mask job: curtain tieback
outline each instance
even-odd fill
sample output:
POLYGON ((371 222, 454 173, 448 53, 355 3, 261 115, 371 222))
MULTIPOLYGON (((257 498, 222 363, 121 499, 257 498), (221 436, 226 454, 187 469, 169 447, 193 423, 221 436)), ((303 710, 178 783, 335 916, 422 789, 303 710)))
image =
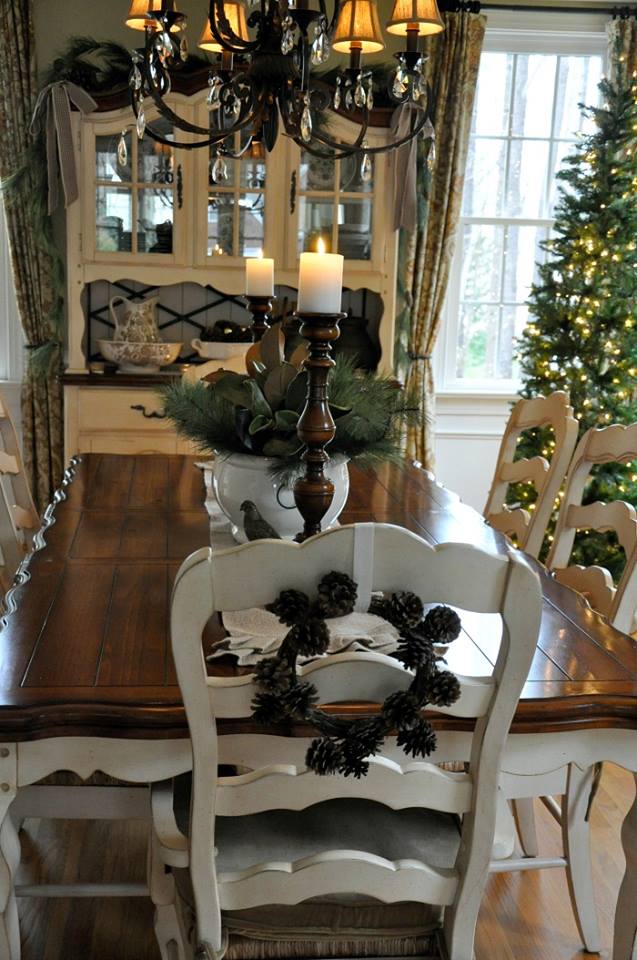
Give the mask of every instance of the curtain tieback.
POLYGON ((431 361, 433 355, 429 354, 420 354, 409 352, 408 355, 410 361, 422 361, 426 362, 431 361))
POLYGON ((84 114, 91 113, 97 105, 95 100, 79 86, 69 81, 58 81, 45 86, 37 98, 31 125, 31 132, 41 128, 44 113, 48 184, 48 213, 50 214, 56 209, 59 199, 59 179, 61 179, 64 193, 64 203, 66 208, 78 198, 77 170, 73 145, 71 117, 71 103, 84 114))

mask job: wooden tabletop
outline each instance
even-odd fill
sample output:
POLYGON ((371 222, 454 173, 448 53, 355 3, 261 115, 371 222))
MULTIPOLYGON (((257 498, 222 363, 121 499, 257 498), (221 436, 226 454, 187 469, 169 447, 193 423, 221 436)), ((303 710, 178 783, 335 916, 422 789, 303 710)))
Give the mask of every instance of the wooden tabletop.
MULTIPOLYGON (((84 455, 44 537, 47 545, 32 556, 29 581, 12 592, 17 608, 7 616, 0 632, 0 739, 6 742, 73 735, 158 738, 187 737, 188 731, 170 652, 168 623, 171 585, 180 563, 193 550, 210 544, 202 475, 192 458, 179 456, 84 455)), ((637 643, 608 626, 577 595, 556 583, 540 567, 545 599, 539 643, 513 727, 514 732, 610 727, 637 728, 637 643)), ((478 514, 413 467, 403 471, 386 464, 373 473, 350 467, 351 491, 341 522, 371 520, 401 524, 432 542, 462 541, 500 552, 508 549, 502 536, 489 528, 478 514)), ((452 646, 451 667, 465 673, 483 673, 491 668, 499 634, 487 618, 463 614, 464 632, 452 646)))

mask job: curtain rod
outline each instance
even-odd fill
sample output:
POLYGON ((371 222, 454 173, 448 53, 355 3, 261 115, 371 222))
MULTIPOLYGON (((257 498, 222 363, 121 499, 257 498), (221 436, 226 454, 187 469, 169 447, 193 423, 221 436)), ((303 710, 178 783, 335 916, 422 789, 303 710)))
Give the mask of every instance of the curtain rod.
POLYGON ((632 16, 637 17, 637 8, 625 6, 581 7, 555 5, 549 6, 540 6, 529 4, 510 3, 506 4, 492 3, 483 3, 478 0, 460 0, 460 2, 446 2, 442 1, 441 6, 445 9, 458 10, 462 9, 468 12, 479 12, 483 10, 503 10, 515 12, 536 12, 606 15, 611 15, 615 19, 628 19, 632 16))

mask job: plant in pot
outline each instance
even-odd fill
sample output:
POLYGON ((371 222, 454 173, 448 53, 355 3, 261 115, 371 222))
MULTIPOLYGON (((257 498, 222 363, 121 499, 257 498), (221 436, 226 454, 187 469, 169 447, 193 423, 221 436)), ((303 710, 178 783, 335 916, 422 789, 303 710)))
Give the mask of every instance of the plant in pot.
MULTIPOLYGON (((246 375, 219 369, 204 381, 190 382, 183 380, 168 385, 161 391, 165 412, 181 435, 193 440, 201 450, 214 453, 214 489, 221 508, 231 522, 235 539, 244 540, 241 503, 251 499, 267 522, 283 537, 292 538, 302 529, 303 521, 295 505, 292 490, 293 480, 303 472, 303 445, 297 435, 297 425, 307 397, 307 374, 302 368, 308 352, 302 343, 285 360, 285 340, 280 324, 275 324, 246 353, 246 375)), ((329 379, 330 408, 337 430, 328 449, 330 460, 325 471, 336 487, 333 502, 322 524, 326 529, 335 523, 346 502, 349 487, 348 460, 365 465, 384 460, 402 463, 400 440, 402 424, 417 419, 417 408, 393 379, 372 373, 360 375, 349 358, 338 358, 329 379)))

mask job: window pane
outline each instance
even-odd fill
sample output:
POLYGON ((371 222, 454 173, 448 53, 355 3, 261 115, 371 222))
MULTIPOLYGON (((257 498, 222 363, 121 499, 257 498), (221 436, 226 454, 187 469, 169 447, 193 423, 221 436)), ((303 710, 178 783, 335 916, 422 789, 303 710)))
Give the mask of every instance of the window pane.
POLYGON ((464 226, 463 241, 463 264, 461 284, 461 300, 499 302, 500 295, 503 241, 504 228, 488 225, 473 224, 464 226))
MULTIPOLYGON (((171 147, 156 141, 147 135, 137 143, 138 171, 138 183, 157 183, 164 184, 173 182, 174 152, 171 147)), ((150 125, 154 131, 167 138, 172 139, 173 135, 172 125, 165 118, 157 118, 150 125)))
POLYGON ((582 117, 580 104, 590 105, 596 103, 598 99, 597 86, 601 79, 602 69, 602 58, 597 56, 591 57, 572 56, 559 58, 558 81, 555 109, 555 122, 554 137, 561 139, 574 138, 576 131, 590 130, 591 124, 582 117))
POLYGON ((250 193, 241 196, 239 202, 239 256, 256 257, 262 252, 264 244, 264 216, 265 198, 263 193, 250 193))
POLYGON ((504 302, 513 303, 523 303, 528 297, 531 285, 537 273, 536 263, 544 260, 544 254, 539 245, 540 241, 546 239, 547 233, 546 228, 531 226, 517 226, 511 225, 506 230, 504 265, 504 277, 503 298, 504 302))
POLYGON ((234 195, 230 193, 214 193, 210 192, 208 202, 208 232, 207 255, 233 255, 234 251, 233 234, 233 215, 235 207, 234 195))
POLYGON ((160 189, 139 189, 138 196, 137 248, 139 252, 154 253, 172 253, 173 219, 173 195, 172 190, 160 189))
POLYGON ((543 54, 517 55, 514 96, 513 101, 512 134, 517 136, 532 137, 548 137, 551 133, 551 106, 553 102, 557 61, 557 57, 543 54))
POLYGON ((495 136, 508 134, 514 56, 510 54, 497 52, 483 52, 481 60, 474 111, 473 130, 475 134, 485 136, 495 136))
POLYGON ((500 307, 486 304, 474 305, 467 305, 462 306, 458 334, 458 346, 456 358, 456 374, 458 378, 483 379, 493 377, 495 373, 500 307))
POLYGON ((346 259, 357 260, 371 260, 372 234, 372 200, 345 200, 339 207, 338 250, 346 259))
POLYGON ((371 193, 373 189, 373 169, 374 157, 370 154, 369 159, 372 164, 372 179, 366 181, 362 179, 361 174, 362 158, 356 155, 344 158, 340 162, 340 189, 344 192, 371 193))
POLYGON ((265 159, 254 159, 247 157, 239 162, 240 170, 240 186, 252 189, 264 189, 266 181, 266 168, 265 159))
POLYGON ((117 149, 121 134, 116 134, 96 137, 96 179, 117 182, 131 182, 131 135, 129 130, 125 135, 125 140, 127 151, 127 161, 123 166, 119 164, 117 156, 117 149))
POLYGON ((463 215, 468 216, 498 216, 501 212, 504 194, 506 155, 506 141, 502 139, 494 140, 475 138, 470 143, 463 199, 463 215))
POLYGON ((132 199, 132 192, 130 188, 122 188, 102 186, 96 188, 96 249, 100 251, 131 251, 132 199))
POLYGON ((556 177, 557 173, 565 167, 564 160, 572 153, 574 144, 570 141, 567 142, 563 141, 554 143, 552 165, 549 187, 549 216, 554 217, 555 207, 559 199, 559 190, 568 192, 570 188, 567 182, 556 177))
POLYGON ((316 250, 319 238, 324 241, 326 252, 331 252, 332 246, 332 234, 334 207, 332 202, 300 197, 298 247, 298 252, 316 250))
POLYGON ((300 168, 300 190, 333 191, 335 186, 335 164, 333 160, 318 158, 302 150, 300 168))
POLYGON ((524 217, 528 218, 543 217, 546 213, 546 196, 549 155, 549 141, 519 140, 512 140, 510 146, 510 158, 506 204, 504 215, 510 217, 524 217))
POLYGON ((502 306, 502 313, 496 376, 499 378, 512 379, 519 377, 519 367, 515 359, 516 341, 521 334, 528 320, 528 309, 522 305, 516 306, 502 306))

